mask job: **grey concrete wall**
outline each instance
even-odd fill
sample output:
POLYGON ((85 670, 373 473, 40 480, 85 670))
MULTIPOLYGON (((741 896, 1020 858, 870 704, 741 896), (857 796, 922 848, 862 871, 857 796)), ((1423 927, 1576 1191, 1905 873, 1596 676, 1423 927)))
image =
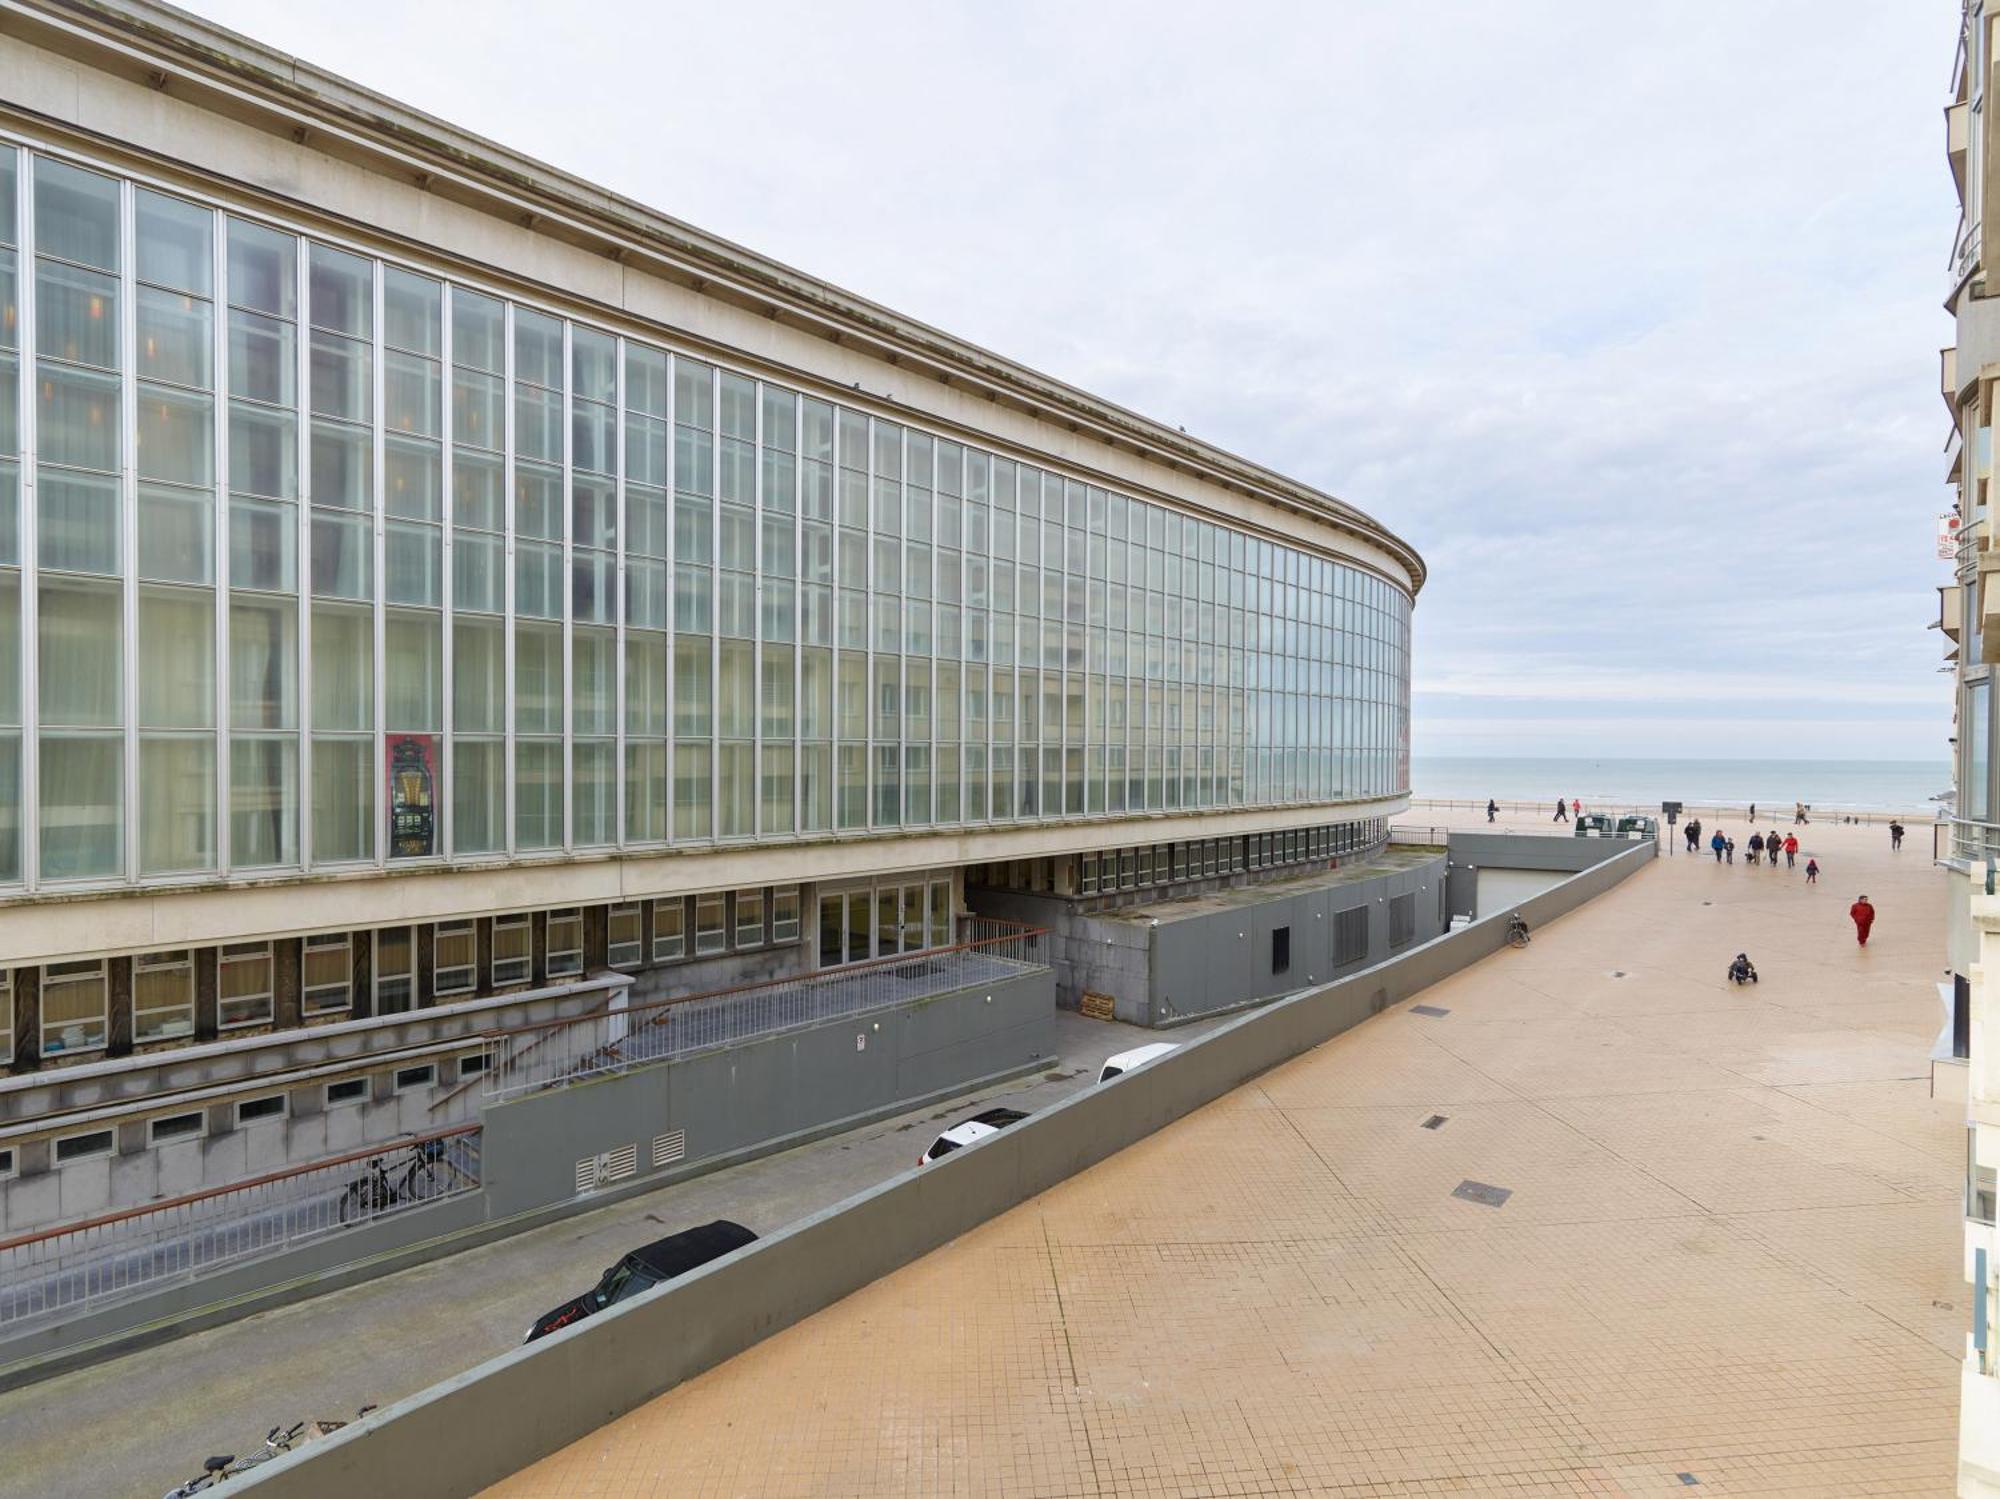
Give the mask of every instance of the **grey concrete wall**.
POLYGON ((502 1104, 484 1113, 482 1191, 251 1262, 0 1341, 0 1388, 40 1379, 83 1362, 452 1253, 556 1218, 771 1153, 1047 1065, 1056 1053, 1051 976, 1045 969, 861 1019, 833 1022, 502 1104), (575 1189, 577 1161, 623 1144, 638 1147, 637 1174, 580 1196, 575 1189), (653 1137, 676 1129, 686 1131, 686 1157, 654 1169, 650 1149, 653 1137))
MULTIPOLYGON (((1246 1015, 1146 1068, 1077 1095, 932 1167, 908 1172, 648 1295, 411 1397, 240 1479, 245 1492, 262 1487, 266 1499, 342 1499, 392 1486, 403 1499, 455 1499, 487 1486, 1115 1152, 1259 1074, 1504 945, 1505 918, 1489 918, 1377 967, 1246 1015)), ((1651 845, 1626 849, 1522 906, 1530 925, 1543 925, 1648 865, 1651 845)))
POLYGON ((1253 897, 1243 905, 1151 925, 1126 917, 1081 911, 1067 898, 1021 892, 979 890, 980 913, 1046 927, 1059 1004, 1076 1009, 1085 990, 1112 996, 1117 1019, 1146 1026, 1171 1026, 1290 993, 1390 957, 1387 903, 1393 896, 1416 894, 1413 945, 1435 938, 1446 926, 1440 887, 1447 875, 1445 855, 1432 864, 1318 889, 1296 890, 1291 881, 1274 884, 1259 898, 1257 885, 1233 887, 1232 894, 1253 897), (1336 968, 1332 959, 1333 916, 1358 905, 1370 909, 1368 945, 1363 955, 1336 968), (1289 926, 1293 953, 1286 973, 1271 972, 1272 933, 1289 926))
POLYGON ((1165 923, 1151 929, 1153 942, 1148 1011, 1141 1023, 1164 1026, 1274 998, 1390 959, 1389 902, 1401 896, 1414 896, 1412 935, 1396 952, 1430 941, 1444 930, 1443 883, 1447 874, 1445 854, 1424 865, 1358 882, 1271 896, 1253 904, 1165 923), (1332 940, 1336 915, 1361 905, 1368 909, 1368 947, 1360 957, 1336 966, 1332 940), (1287 971, 1277 974, 1272 967, 1274 933, 1289 928, 1291 953, 1287 971))
POLYGON ((1474 877, 1476 889, 1471 915, 1481 916, 1508 909, 1550 888, 1566 877, 1558 871, 1481 868, 1470 872, 1474 877))

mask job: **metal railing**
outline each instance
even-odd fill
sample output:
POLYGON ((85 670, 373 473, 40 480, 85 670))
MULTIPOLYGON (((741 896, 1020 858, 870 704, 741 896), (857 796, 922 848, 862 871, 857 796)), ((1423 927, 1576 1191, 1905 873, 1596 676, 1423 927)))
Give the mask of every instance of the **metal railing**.
MULTIPOLYGON (((1908 826, 1931 821, 1934 809, 1914 807, 1906 811, 1861 811, 1809 805, 1808 818, 1813 825, 1851 823, 1875 826, 1901 820, 1908 826)), ((1684 802, 1679 817, 1683 824, 1688 818, 1746 820, 1748 803, 1710 800, 1684 802)), ((1661 819, 1658 803, 1585 802, 1584 812, 1617 816, 1631 811, 1661 819)), ((1449 799, 1412 797, 1411 809, 1470 810, 1485 813, 1486 799, 1449 799)), ((1496 799, 1501 813, 1538 813, 1543 820, 1561 826, 1553 817, 1554 799, 1534 801, 1496 799)), ((1759 803, 1759 823, 1790 827, 1794 815, 1791 803, 1759 803)))
POLYGON ((481 1128, 465 1126, 395 1141, 255 1179, 0 1241, 0 1333, 55 1317, 71 1316, 434 1204, 478 1189, 481 1182, 481 1128))
POLYGON ((2000 824, 1967 818, 1940 817, 1932 824, 1933 840, 1933 857, 1935 862, 1961 862, 1982 866, 1989 858, 2000 862, 2000 824))
POLYGON ((485 1085, 488 1098, 500 1098, 630 1070, 772 1034, 889 1008, 960 989, 999 982, 1045 965, 1045 930, 981 917, 961 920, 959 942, 953 945, 841 966, 790 979, 617 1008, 603 1014, 489 1033, 491 1062, 485 1085))

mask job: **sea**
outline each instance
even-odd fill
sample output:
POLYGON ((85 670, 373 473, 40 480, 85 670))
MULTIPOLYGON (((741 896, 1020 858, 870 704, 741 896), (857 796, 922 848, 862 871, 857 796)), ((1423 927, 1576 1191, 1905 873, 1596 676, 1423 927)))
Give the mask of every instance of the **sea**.
POLYGON ((1653 806, 1671 799, 1688 805, 1752 803, 1788 811, 1796 800, 1825 811, 1891 811, 1928 814, 1951 785, 1951 767, 1946 761, 1456 757, 1413 756, 1411 778, 1414 797, 1460 800, 1553 801, 1559 796, 1592 805, 1653 806))

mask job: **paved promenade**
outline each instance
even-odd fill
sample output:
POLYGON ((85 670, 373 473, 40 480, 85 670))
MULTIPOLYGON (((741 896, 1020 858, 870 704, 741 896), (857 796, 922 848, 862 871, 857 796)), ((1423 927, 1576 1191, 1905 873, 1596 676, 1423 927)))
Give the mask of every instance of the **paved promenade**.
POLYGON ((1667 857, 1574 915, 1417 998, 1441 1017, 1398 1006, 489 1490, 500 1496, 957 1496, 1950 1494, 1965 1291, 1957 1275, 1963 1110, 1929 1098, 1927 1050, 1939 1026, 1944 884, 1918 836, 1892 856, 1884 830, 1813 825, 1806 843, 1827 871, 1814 889, 1802 873, 1667 857), (1881 911, 1869 949, 1857 949, 1845 907, 1865 889, 1881 911), (1735 951, 1748 949, 1764 981, 1736 991, 1722 977, 1735 951), (1468 1180, 1507 1191, 1498 1208, 1453 1195, 1468 1180))

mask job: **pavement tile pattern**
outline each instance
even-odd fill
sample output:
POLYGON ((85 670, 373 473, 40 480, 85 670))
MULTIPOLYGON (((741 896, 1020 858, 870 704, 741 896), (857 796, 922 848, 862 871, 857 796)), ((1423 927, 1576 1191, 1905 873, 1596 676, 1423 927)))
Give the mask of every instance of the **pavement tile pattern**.
POLYGON ((1931 1098, 1927 1054, 1942 1017, 1933 985, 1943 949, 1944 880, 1914 843, 1892 856, 1882 829, 1813 825, 1805 845, 1827 871, 1815 889, 1801 875, 1677 856, 1422 997, 1450 1015, 1415 1018, 1400 1005, 490 1489, 504 1498, 1036 1496, 1950 1495, 1964 1306, 1958 1267, 1963 1108, 1931 1098), (1865 888, 1882 913, 1869 948, 1856 948, 1844 909, 1865 888), (1735 951, 1750 951, 1763 981, 1737 991, 1722 976, 1735 951), (1499 1210, 1456 1189, 1483 1182, 1509 1192, 1499 1210))

